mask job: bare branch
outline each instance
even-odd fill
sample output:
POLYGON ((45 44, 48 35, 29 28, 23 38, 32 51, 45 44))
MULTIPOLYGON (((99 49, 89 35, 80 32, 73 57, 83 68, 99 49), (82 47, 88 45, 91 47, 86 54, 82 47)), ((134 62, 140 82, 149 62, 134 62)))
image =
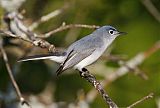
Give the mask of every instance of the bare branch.
POLYGON ((0 33, 5 34, 8 36, 15 37, 22 39, 31 43, 34 45, 39 47, 48 49, 50 52, 54 52, 55 50, 55 49, 54 45, 53 45, 46 41, 42 39, 38 38, 36 38, 37 34, 33 32, 28 29, 20 18, 18 13, 16 12, 12 12, 8 13, 8 14, 4 16, 4 20, 5 22, 8 26, 10 32, 5 32, 7 31, 0 30, 0 33))
MULTIPOLYGON (((126 67, 126 64, 129 66, 133 68, 137 68, 136 67, 144 62, 144 60, 151 56, 151 55, 160 49, 160 43, 159 41, 157 42, 150 48, 146 51, 139 53, 134 57, 131 59, 127 61, 125 65, 123 65, 119 68, 115 71, 117 72, 111 72, 111 74, 107 75, 105 79, 102 81, 101 82, 102 86, 104 87, 108 85, 112 82, 128 73, 130 71, 128 67, 126 67)), ((97 92, 93 89, 87 94, 86 99, 86 100, 89 104, 90 103, 96 98, 97 94, 97 92)))
POLYGON ((29 28, 31 31, 38 27, 39 25, 40 24, 49 20, 57 16, 63 12, 65 8, 66 9, 68 7, 67 4, 65 6, 59 9, 55 10, 48 14, 43 16, 36 22, 35 22, 30 26, 29 27, 29 28))
POLYGON ((141 70, 138 68, 138 66, 131 67, 133 66, 126 64, 128 63, 123 62, 123 63, 120 64, 124 66, 129 69, 127 70, 133 72, 134 72, 134 73, 142 78, 142 79, 147 80, 148 80, 148 76, 141 70))
POLYGON ((8 37, 19 38, 20 39, 31 43, 32 41, 29 40, 24 38, 21 36, 16 35, 12 33, 9 31, 4 30, 0 30, 0 34, 3 35, 7 36, 8 37))
POLYGON ((31 31, 27 28, 27 25, 26 27, 22 20, 23 18, 23 17, 20 13, 16 12, 10 12, 6 14, 5 14, 3 18, 4 21, 7 25, 8 30, 14 34, 17 35, 21 36, 21 37, 29 40, 33 40, 35 39, 35 35, 37 35, 31 31))
POLYGON ((63 25, 56 29, 45 34, 41 36, 38 36, 38 35, 27 28, 19 17, 19 14, 16 12, 11 12, 9 13, 8 14, 4 16, 4 20, 8 26, 8 27, 10 31, 11 32, 8 32, 1 30, 0 31, 1 34, 5 34, 5 35, 13 37, 17 37, 24 40, 29 42, 36 46, 43 48, 47 48, 50 52, 55 52, 55 46, 46 41, 40 38, 44 37, 42 38, 44 38, 48 37, 53 34, 67 29, 75 27, 88 28, 97 28, 100 26, 91 25, 75 24, 64 25, 66 24, 64 22, 63 25))
POLYGON ((143 4, 146 8, 153 16, 159 23, 160 21, 160 13, 153 4, 150 0, 141 0, 143 4))
POLYGON ((8 73, 12 83, 15 89, 20 101, 22 105, 25 104, 29 107, 31 108, 31 106, 29 104, 23 97, 17 84, 14 78, 12 73, 13 73, 9 64, 7 55, 2 45, 2 41, 1 39, 0 45, 0 49, 2 53, 3 58, 6 66, 7 70, 8 73))
POLYGON ((149 57, 158 50, 160 49, 160 41, 157 42, 150 48, 146 51, 145 50, 144 55, 147 59, 149 57))
POLYGON ((84 28, 95 29, 99 28, 99 26, 93 25, 77 24, 70 24, 66 25, 64 22, 61 26, 49 32, 44 34, 44 35, 41 36, 41 38, 47 38, 56 33, 59 32, 63 31, 67 29, 74 28, 84 28))
POLYGON ((51 52, 55 52, 55 50, 56 50, 54 45, 49 43, 50 42, 48 42, 44 40, 39 38, 35 38, 34 40, 30 40, 26 38, 24 38, 20 36, 13 34, 12 33, 8 31, 0 30, 0 34, 3 35, 10 37, 18 38, 25 41, 30 43, 38 47, 45 48, 49 51, 51 52))
POLYGON ((151 99, 149 98, 153 98, 153 95, 155 94, 151 93, 150 94, 137 101, 131 105, 126 108, 132 108, 146 100, 151 99))
POLYGON ((107 55, 103 54, 100 58, 101 60, 105 60, 116 61, 122 61, 127 60, 127 56, 123 55, 109 55, 111 54, 107 55))
POLYGON ((97 81, 94 75, 90 74, 88 70, 84 68, 83 67, 82 71, 79 72, 81 77, 84 78, 94 86, 97 91, 98 89, 98 91, 105 101, 109 106, 111 108, 118 108, 118 107, 112 100, 105 91, 99 81, 97 81))

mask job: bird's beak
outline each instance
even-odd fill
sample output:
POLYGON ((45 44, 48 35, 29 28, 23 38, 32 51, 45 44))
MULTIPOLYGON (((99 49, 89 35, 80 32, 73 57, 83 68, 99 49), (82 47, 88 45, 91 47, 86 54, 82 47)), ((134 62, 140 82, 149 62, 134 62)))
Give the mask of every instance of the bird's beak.
POLYGON ((116 34, 121 35, 126 35, 128 33, 124 32, 120 32, 120 31, 116 34))

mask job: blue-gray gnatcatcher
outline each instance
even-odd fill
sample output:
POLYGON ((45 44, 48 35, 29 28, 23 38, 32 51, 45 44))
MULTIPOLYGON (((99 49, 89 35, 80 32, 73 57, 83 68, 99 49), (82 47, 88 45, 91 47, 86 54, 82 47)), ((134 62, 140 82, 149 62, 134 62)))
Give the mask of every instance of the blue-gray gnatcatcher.
POLYGON ((120 32, 113 27, 111 26, 103 26, 94 31, 93 33, 87 36, 86 36, 70 45, 68 49, 65 52, 61 53, 52 53, 45 55, 40 55, 30 56, 20 59, 19 61, 37 60, 44 59, 49 59, 61 64, 58 70, 57 71, 57 76, 65 70, 72 67, 80 71, 84 71, 82 70, 86 68, 85 67, 91 64, 97 60, 104 52, 110 44, 114 41, 117 36, 124 34, 127 34, 124 32, 120 32))

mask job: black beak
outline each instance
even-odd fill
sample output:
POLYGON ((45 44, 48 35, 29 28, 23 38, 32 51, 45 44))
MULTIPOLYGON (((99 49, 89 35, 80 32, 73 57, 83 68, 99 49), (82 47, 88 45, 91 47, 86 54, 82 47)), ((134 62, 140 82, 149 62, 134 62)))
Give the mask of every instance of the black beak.
POLYGON ((128 33, 124 32, 118 32, 119 35, 126 35, 128 33))

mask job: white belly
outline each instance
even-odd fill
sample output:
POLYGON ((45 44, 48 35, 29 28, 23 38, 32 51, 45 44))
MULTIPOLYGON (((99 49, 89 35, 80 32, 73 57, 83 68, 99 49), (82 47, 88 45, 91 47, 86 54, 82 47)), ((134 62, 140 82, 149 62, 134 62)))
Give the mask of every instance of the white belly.
POLYGON ((76 65, 75 64, 74 69, 78 69, 79 71, 83 70, 81 69, 91 64, 97 60, 104 52, 109 45, 111 44, 114 39, 112 40, 108 40, 104 41, 104 44, 101 48, 97 48, 92 54, 84 59, 76 65))
POLYGON ((91 55, 84 59, 76 65, 75 64, 74 69, 77 69, 81 71, 81 69, 91 64, 97 60, 103 53, 105 50, 106 49, 102 50, 101 49, 94 51, 91 55))

